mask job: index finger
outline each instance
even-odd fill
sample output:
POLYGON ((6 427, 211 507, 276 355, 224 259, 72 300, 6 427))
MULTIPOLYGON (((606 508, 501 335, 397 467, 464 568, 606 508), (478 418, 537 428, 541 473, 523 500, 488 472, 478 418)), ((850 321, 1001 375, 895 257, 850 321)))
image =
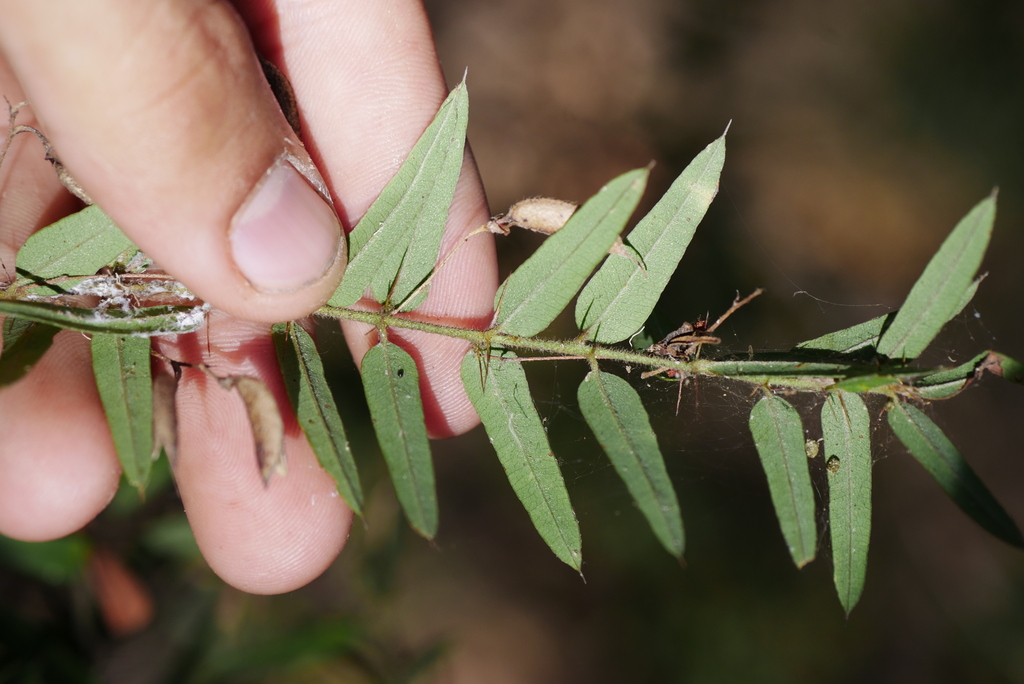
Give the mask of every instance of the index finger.
MULTIPOLYGON (((426 14, 420 0, 315 0, 292 12, 292 3, 265 0, 237 5, 253 34, 258 50, 277 63, 290 80, 296 93, 306 145, 329 185, 344 223, 350 230, 390 180, 433 117, 448 91, 436 54, 426 14)), ((429 297, 417 312, 453 325, 484 327, 489 323, 498 274, 490 235, 479 235, 466 243, 433 281, 429 297)), ((403 333, 403 338, 415 347, 421 367, 421 385, 430 433, 436 437, 462 433, 478 421, 459 380, 459 364, 468 347, 466 342, 431 335, 403 333)), ((446 255, 464 235, 490 218, 484 194, 472 157, 468 154, 451 209, 441 253, 446 255)), ((345 324, 346 337, 357 361, 370 345, 365 326, 345 324)))

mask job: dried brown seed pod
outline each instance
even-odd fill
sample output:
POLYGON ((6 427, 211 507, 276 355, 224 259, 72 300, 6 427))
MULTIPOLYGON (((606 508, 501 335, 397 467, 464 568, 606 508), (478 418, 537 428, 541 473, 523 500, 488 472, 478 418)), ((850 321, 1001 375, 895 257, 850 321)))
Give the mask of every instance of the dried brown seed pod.
MULTIPOLYGON (((547 197, 535 197, 519 201, 512 205, 506 214, 494 217, 486 225, 487 230, 496 234, 508 235, 512 227, 522 228, 548 235, 552 235, 563 227, 578 208, 575 203, 547 197)), ((626 248, 620 237, 616 239, 608 253, 625 257, 637 264, 641 263, 626 248)))
POLYGON ((488 230, 494 233, 507 235, 512 227, 518 227, 548 235, 552 235, 564 226, 577 208, 576 204, 558 199, 542 197, 536 197, 519 201, 511 206, 506 214, 493 218, 487 225, 488 230))
POLYGON ((172 466, 175 464, 177 443, 177 422, 175 400, 178 381, 177 376, 162 372, 154 375, 152 382, 153 404, 153 451, 152 456, 155 461, 159 456, 162 447, 165 451, 172 466))
POLYGON ((285 476, 287 472, 284 448, 284 425, 275 397, 266 384, 255 378, 244 376, 229 376, 218 380, 219 384, 226 389, 235 388, 244 402, 250 422, 257 452, 257 459, 264 482, 268 483, 273 475, 285 476))

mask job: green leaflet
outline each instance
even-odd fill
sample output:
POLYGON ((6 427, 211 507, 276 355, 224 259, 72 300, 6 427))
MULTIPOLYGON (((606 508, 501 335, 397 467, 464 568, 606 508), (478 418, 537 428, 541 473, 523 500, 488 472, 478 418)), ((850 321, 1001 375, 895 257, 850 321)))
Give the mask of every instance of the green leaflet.
POLYGON ((896 385, 900 383, 900 379, 892 375, 868 374, 870 375, 851 377, 836 383, 831 389, 835 391, 839 390, 849 392, 867 392, 881 388, 896 385))
POLYGON ((923 351, 946 323, 967 303, 965 299, 972 288, 972 280, 980 265, 990 238, 995 217, 996 201, 994 194, 975 206, 958 224, 933 257, 916 283, 891 324, 879 340, 877 352, 893 359, 914 359, 923 351))
POLYGON ((681 515, 678 502, 647 414, 636 391, 623 379, 608 373, 591 371, 579 386, 578 399, 582 413, 656 535, 666 549, 676 557, 682 557, 685 541, 681 515))
POLYGON ((117 258, 120 254, 132 246, 131 242, 96 205, 92 205, 33 234, 17 253, 17 269, 20 275, 40 279, 49 279, 64 275, 90 275, 117 258))
POLYGON ((512 273, 496 293, 497 328, 505 333, 526 336, 535 335, 547 327, 567 305, 599 262, 603 259, 625 225, 642 194, 649 172, 646 168, 628 172, 612 180, 575 212, 565 226, 546 239, 539 249, 512 273))
POLYGON ((396 345, 383 341, 370 349, 364 357, 361 366, 364 389, 375 430, 399 500, 413 528, 430 540, 437 534, 438 512, 433 469, 420 395, 417 366, 411 356, 396 345))
POLYGON ((464 387, 484 426, 512 487, 523 504, 540 535, 559 559, 580 572, 582 563, 580 531, 558 465, 549 445, 544 428, 531 398, 524 370, 512 352, 503 352, 501 357, 491 357, 486 368, 482 368, 475 353, 469 352, 463 360, 461 370, 464 387))
POLYGON ((350 261, 342 281, 328 303, 332 306, 345 307, 357 302, 369 285, 377 301, 384 302, 398 278, 392 301, 398 303, 421 283, 435 265, 455 186, 462 165, 468 112, 468 95, 464 80, 452 91, 395 176, 384 189, 350 235, 350 261))
POLYGON ((362 515, 363 495, 355 462, 347 440, 343 424, 324 374, 323 366, 313 338, 299 325, 293 323, 273 325, 273 336, 279 362, 293 409, 321 465, 336 481, 339 494, 356 514, 362 515))
POLYGON ((612 344, 624 340, 641 328, 650 315, 691 240, 697 226, 704 216, 718 189, 718 183, 725 157, 725 133, 720 138, 708 145, 683 171, 663 197, 629 234, 627 242, 639 254, 646 272, 637 263, 625 258, 608 258, 583 290, 576 304, 575 316, 578 327, 586 332, 586 337, 600 343, 612 344))
POLYGON ((751 411, 749 424, 768 484, 775 511, 791 555, 798 568, 814 559, 816 552, 816 531, 814 497, 810 479, 801 420, 795 408, 781 397, 769 395, 761 399, 751 411))
POLYGON ((0 313, 19 317, 26 320, 89 333, 101 333, 147 335, 174 334, 192 332, 199 329, 205 320, 205 311, 204 307, 174 306, 160 306, 133 310, 129 316, 116 308, 103 311, 95 309, 68 307, 41 302, 8 300, 0 300, 0 313))
POLYGON ((49 348, 59 328, 14 317, 7 317, 4 322, 3 349, 0 355, 0 388, 11 384, 25 375, 42 357, 49 348))
MULTIPOLYGON (((786 356, 777 359, 729 360, 704 362, 701 367, 704 371, 723 376, 733 377, 768 376, 801 377, 807 378, 816 377, 843 377, 849 375, 857 376, 867 374, 877 367, 873 365, 855 366, 843 362, 787 360, 786 356)), ((768 353, 760 356, 770 356, 768 353)), ((788 359, 793 357, 789 354, 788 359)))
MULTIPOLYGON (((893 312, 862 323, 800 343, 793 349, 812 352, 836 352, 842 354, 853 354, 857 352, 873 352, 883 331, 892 323, 898 312, 893 312)), ((949 318, 956 317, 969 303, 973 298, 983 277, 979 277, 973 280, 965 290, 954 311, 949 318)))
POLYGON ((848 615, 859 600, 865 579, 871 522, 871 484, 870 419, 864 402, 857 394, 839 391, 829 393, 821 412, 824 453, 828 474, 829 515, 835 586, 842 606, 848 615))
POLYGON ((112 434, 115 447, 128 483, 143 492, 151 470, 153 450, 152 384, 150 366, 150 340, 145 338, 98 333, 93 335, 91 344, 94 373, 99 393, 112 434))
POLYGON ((795 350, 834 352, 844 354, 849 354, 866 349, 873 349, 877 343, 878 337, 888 322, 894 317, 896 313, 890 313, 853 326, 806 341, 796 345, 795 350))
POLYGON ((3 352, 5 352, 24 334, 33 329, 36 325, 34 322, 12 316, 4 318, 2 329, 2 340, 3 352))
POLYGON ((926 399, 941 399, 953 396, 984 372, 989 372, 1017 384, 1024 384, 1024 366, 1006 355, 992 351, 985 351, 957 367, 924 376, 915 382, 915 387, 919 396, 926 399))
POLYGON ((993 535, 1012 545, 1020 547, 1024 546, 1024 540, 1016 524, 1009 516, 938 426, 916 407, 903 402, 893 402, 888 408, 888 421, 893 431, 904 445, 962 510, 993 535))
POLYGON ((972 359, 952 369, 937 372, 923 377, 915 382, 915 387, 919 396, 928 399, 939 399, 951 397, 963 389, 976 375, 981 364, 987 360, 992 352, 985 351, 977 355, 972 359))

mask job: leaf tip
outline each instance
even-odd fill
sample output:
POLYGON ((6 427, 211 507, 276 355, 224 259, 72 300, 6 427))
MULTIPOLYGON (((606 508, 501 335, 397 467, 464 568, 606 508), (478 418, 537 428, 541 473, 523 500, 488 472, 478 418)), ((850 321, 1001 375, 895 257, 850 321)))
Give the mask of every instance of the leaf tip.
POLYGON ((815 554, 808 555, 803 555, 799 558, 791 549, 791 553, 793 553, 793 557, 794 563, 797 569, 803 569, 804 567, 815 559, 815 554))

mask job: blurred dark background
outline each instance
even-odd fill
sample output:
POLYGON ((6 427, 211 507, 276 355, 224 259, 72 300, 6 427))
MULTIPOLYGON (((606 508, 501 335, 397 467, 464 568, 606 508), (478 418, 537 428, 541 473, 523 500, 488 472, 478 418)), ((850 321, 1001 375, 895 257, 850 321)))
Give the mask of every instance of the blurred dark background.
MULTIPOLYGON (((169 483, 142 505, 130 491, 80 535, 45 546, 0 542, 0 681, 565 683, 651 682, 1024 682, 1024 557, 972 524, 889 435, 876 404, 873 535, 864 597, 847 620, 833 591, 824 517, 819 559, 799 572, 788 558, 745 423, 752 399, 746 386, 702 381, 685 388, 675 416, 676 385, 652 379, 641 386, 681 501, 688 538, 684 567, 662 550, 594 442, 574 402, 582 367, 569 361, 530 366, 529 373, 582 526, 586 582, 554 558, 533 530, 481 431, 434 445, 443 522, 435 546, 415 537, 402 518, 370 435, 361 396, 339 395, 368 490, 366 525, 356 522, 348 547, 329 572, 307 588, 281 597, 252 597, 223 586, 202 563, 169 483)), ((999 185, 999 214, 978 297, 943 333, 928 361, 951 364, 990 347, 1024 359, 1024 316, 1021 308, 1024 187, 1024 4, 1010 0, 760 0, 429 0, 440 52, 452 84, 468 69, 472 109, 469 136, 495 214, 524 197, 540 195, 583 201, 620 172, 656 161, 641 216, 696 154, 731 123, 723 185, 651 324, 664 329, 725 310, 738 290, 769 289, 722 328, 725 348, 775 350, 896 308, 933 252, 968 209, 999 185)), ((1024 465, 1019 438, 1024 399, 1020 389, 990 378, 956 398, 927 407, 1018 523, 1024 522, 1024 465)), ((499 245, 505 273, 538 243, 534 235, 512 235, 499 245)), ((327 360, 343 387, 359 381, 341 350, 327 360)), ((824 479, 820 459, 811 465, 820 494, 824 479)), ((341 349, 340 335, 324 330, 329 347, 341 349)), ((810 398, 796 402, 808 417, 817 409, 810 398)))

